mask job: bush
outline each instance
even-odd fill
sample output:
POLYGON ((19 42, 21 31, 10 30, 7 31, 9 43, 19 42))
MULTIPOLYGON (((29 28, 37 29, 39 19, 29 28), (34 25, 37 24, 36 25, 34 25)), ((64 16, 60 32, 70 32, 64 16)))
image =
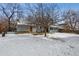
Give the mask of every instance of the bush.
POLYGON ((77 34, 79 34, 79 30, 78 30, 74 32, 77 34))

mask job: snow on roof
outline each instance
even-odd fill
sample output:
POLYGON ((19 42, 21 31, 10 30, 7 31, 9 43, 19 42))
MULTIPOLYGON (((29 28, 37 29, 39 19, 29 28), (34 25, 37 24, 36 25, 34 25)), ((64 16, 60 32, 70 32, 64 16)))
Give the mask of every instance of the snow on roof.
POLYGON ((22 22, 17 22, 17 25, 28 25, 22 22))
POLYGON ((51 25, 49 26, 52 27, 57 27, 59 26, 51 25))
POLYGON ((56 25, 66 24, 65 23, 65 21, 60 21, 55 24, 56 25))
POLYGON ((65 22, 66 21, 61 21, 56 24, 64 24, 65 22))
POLYGON ((57 28, 63 29, 63 27, 61 26, 54 25, 50 25, 50 27, 57 28))

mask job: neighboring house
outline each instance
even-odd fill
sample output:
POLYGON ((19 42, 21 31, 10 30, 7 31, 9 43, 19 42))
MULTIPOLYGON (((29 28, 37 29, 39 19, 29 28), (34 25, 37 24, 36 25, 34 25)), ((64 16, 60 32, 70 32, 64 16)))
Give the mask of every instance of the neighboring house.
POLYGON ((52 25, 50 25, 48 31, 49 29, 49 33, 54 33, 59 31, 59 29, 62 29, 58 26, 52 25))
POLYGON ((61 33, 63 29, 64 31, 64 27, 65 21, 60 21, 54 24, 55 25, 50 25, 48 31, 49 29, 49 33, 52 33, 61 31, 61 33))

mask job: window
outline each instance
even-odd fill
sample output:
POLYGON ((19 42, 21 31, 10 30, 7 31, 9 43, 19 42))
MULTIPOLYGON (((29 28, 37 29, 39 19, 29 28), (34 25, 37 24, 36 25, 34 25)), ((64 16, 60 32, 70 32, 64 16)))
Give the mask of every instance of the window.
POLYGON ((50 30, 53 30, 55 28, 50 27, 50 30))

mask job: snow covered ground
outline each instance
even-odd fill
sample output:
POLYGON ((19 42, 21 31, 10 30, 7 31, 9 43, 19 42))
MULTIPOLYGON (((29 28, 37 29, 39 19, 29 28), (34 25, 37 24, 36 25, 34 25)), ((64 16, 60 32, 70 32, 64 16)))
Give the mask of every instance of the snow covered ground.
POLYGON ((4 56, 8 56, 6 55, 11 56, 9 55, 15 56, 19 56, 17 55, 22 56, 29 56, 27 55, 34 56, 55 56, 53 55, 58 56, 79 56, 79 35, 75 34, 61 33, 55 33, 53 34, 48 34, 47 37, 44 37, 44 35, 39 35, 25 34, 8 34, 4 37, 1 37, 1 33, 0 36, 0 56, 3 55, 4 56))

